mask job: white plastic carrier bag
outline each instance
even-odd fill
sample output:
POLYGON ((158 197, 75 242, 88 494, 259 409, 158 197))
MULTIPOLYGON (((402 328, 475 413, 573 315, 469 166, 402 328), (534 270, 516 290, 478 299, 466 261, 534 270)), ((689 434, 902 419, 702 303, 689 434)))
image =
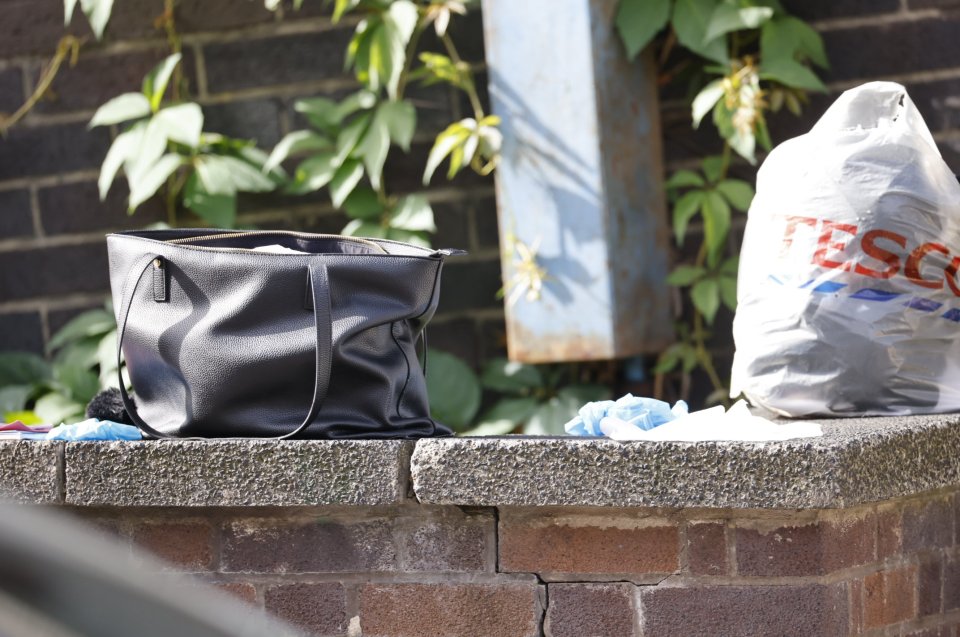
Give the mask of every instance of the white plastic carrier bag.
POLYGON ((960 409, 960 183, 942 158, 924 121, 902 85, 875 81, 843 93, 808 133, 775 147, 758 172, 756 195, 750 208, 739 265, 738 304, 733 327, 736 349, 732 372, 731 396, 743 393, 751 402, 787 416, 834 415, 881 415, 948 412, 960 409))

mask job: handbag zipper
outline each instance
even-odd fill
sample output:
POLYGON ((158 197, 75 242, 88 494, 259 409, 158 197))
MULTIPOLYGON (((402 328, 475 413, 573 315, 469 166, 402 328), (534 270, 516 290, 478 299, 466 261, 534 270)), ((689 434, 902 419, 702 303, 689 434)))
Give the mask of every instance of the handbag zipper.
MULTIPOLYGON (((383 247, 372 241, 361 238, 330 234, 320 234, 289 231, 247 231, 243 232, 235 232, 167 240, 166 243, 175 244, 182 244, 229 238, 238 238, 254 236, 292 236, 311 239, 332 239, 357 243, 373 248, 383 253, 388 253, 383 247)), ((226 248, 230 250, 249 250, 241 248, 226 248)))

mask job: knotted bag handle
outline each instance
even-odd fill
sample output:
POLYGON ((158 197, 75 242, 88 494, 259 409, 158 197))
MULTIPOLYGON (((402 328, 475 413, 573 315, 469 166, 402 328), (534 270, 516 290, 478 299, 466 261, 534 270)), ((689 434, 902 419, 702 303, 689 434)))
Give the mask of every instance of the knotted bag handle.
MULTIPOLYGON (((327 266, 322 263, 310 263, 308 267, 316 332, 316 365, 315 384, 311 406, 304 421, 292 431, 286 434, 270 438, 279 440, 292 438, 304 431, 314 420, 326 396, 329 387, 330 377, 332 333, 330 299, 327 266)), ((156 439, 173 437, 153 429, 137 414, 135 405, 126 390, 121 368, 122 345, 128 317, 136 291, 146 271, 156 262, 162 265, 166 259, 158 255, 146 255, 136 262, 129 272, 125 281, 119 315, 117 353, 118 384, 124 406, 130 418, 147 437, 156 439)))

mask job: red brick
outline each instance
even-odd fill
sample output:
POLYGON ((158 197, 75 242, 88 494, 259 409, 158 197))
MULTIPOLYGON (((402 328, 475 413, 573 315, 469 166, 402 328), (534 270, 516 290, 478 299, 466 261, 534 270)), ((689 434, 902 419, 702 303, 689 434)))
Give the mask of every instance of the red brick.
POLYGON ((729 566, 726 537, 726 529, 724 523, 699 523, 688 525, 686 530, 687 544, 687 562, 690 573, 697 575, 723 575, 728 574, 729 566))
POLYGON ((942 565, 939 557, 933 556, 920 560, 918 571, 918 612, 919 616, 933 615, 942 612, 942 565))
POLYGON ((422 637, 427 634, 448 637, 536 637, 539 633, 539 619, 542 611, 537 586, 533 584, 514 583, 494 584, 369 584, 361 588, 359 598, 361 627, 364 637, 422 637))
POLYGON ((392 536, 392 526, 384 521, 345 523, 322 519, 317 521, 294 523, 270 520, 235 521, 224 530, 222 561, 224 571, 266 573, 276 572, 287 573, 366 571, 395 571, 395 552, 392 536))
POLYGON ((553 524, 545 523, 526 524, 522 521, 500 522, 500 569, 505 572, 561 573, 574 574, 635 574, 675 572, 679 567, 679 541, 678 528, 671 526, 639 526, 623 528, 608 526, 574 526, 564 523, 553 524))
POLYGON ((244 601, 251 604, 256 604, 256 589, 252 584, 243 582, 216 582, 212 585, 219 590, 244 601))
POLYGON ((489 546, 493 536, 495 522, 492 515, 478 515, 480 516, 445 517, 426 520, 406 533, 403 541, 406 557, 402 570, 453 572, 461 572, 494 570, 488 555, 493 549, 489 546))
POLYGON ((594 637, 640 637, 635 631, 637 616, 634 600, 636 587, 632 584, 618 583, 602 584, 549 584, 548 589, 549 604, 546 615, 545 634, 551 637, 583 637, 587 635, 594 637))
POLYGON ((738 528, 736 532, 738 572, 742 575, 765 576, 788 576, 819 575, 861 564, 872 562, 876 554, 876 519, 870 514, 828 521, 821 521, 799 526, 785 526, 769 530, 738 528))
POLYGON ((310 584, 302 583, 277 586, 269 589, 265 592, 265 606, 268 611, 293 624, 315 633, 344 635, 347 627, 346 592, 340 582, 310 584))
POLYGON ((882 561, 900 555, 902 550, 902 514, 900 508, 888 508, 878 511, 877 516, 878 550, 878 560, 882 561))
POLYGON ((917 567, 911 566, 894 570, 877 572, 867 576, 864 580, 864 627, 868 629, 895 623, 916 617, 917 613, 916 595, 917 581, 917 567))
POLYGON ((641 587, 641 600, 644 635, 688 637, 745 636, 756 637, 818 637, 848 634, 846 589, 819 585, 807 585, 744 586, 641 587))
POLYGON ((953 542, 953 526, 955 513, 953 506, 953 497, 912 503, 903 509, 903 551, 907 554, 913 552, 951 546, 953 542))
POLYGON ((945 613, 960 608, 960 559, 956 556, 952 556, 943 563, 943 607, 945 613))
POLYGON ((943 626, 938 627, 931 627, 914 632, 906 633, 904 637, 953 637, 954 633, 952 627, 943 626))
POLYGON ((833 571, 874 562, 877 558, 877 547, 878 543, 876 514, 871 511, 862 511, 857 513, 832 519, 826 522, 824 528, 823 565, 826 572, 833 571))
POLYGON ((134 528, 131 534, 133 542, 181 570, 190 571, 208 571, 213 567, 212 538, 212 526, 206 522, 164 523, 145 523, 134 528))
POLYGON ((863 581, 858 579, 847 582, 848 596, 849 618, 850 634, 861 634, 863 627, 863 581))

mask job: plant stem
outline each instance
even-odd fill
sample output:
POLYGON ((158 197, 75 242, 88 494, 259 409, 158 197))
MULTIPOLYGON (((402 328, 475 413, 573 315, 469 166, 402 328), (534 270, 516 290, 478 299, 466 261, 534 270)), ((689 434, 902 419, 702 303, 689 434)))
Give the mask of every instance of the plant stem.
POLYGON ((405 56, 405 63, 398 82, 397 91, 397 101, 402 99, 409 80, 409 76, 411 72, 413 61, 419 41, 425 26, 426 25, 422 16, 414 30, 408 43, 405 56))
MULTIPOLYGON (((182 53, 182 41, 180 36, 176 29, 175 14, 175 7, 177 0, 164 0, 164 10, 160 19, 164 28, 171 53, 182 53)), ((172 99, 175 101, 180 101, 182 94, 186 92, 183 86, 184 79, 182 69, 182 64, 178 64, 174 69, 172 87, 172 99)))
POLYGON ((732 148, 729 142, 725 141, 722 153, 721 171, 719 180, 721 181, 726 178, 732 158, 732 148))
POLYGON ((42 98, 49 88, 59 71, 64 60, 69 56, 71 67, 76 63, 82 41, 71 35, 66 35, 59 40, 54 56, 44 69, 33 93, 21 107, 9 117, 0 117, 0 135, 3 135, 28 113, 42 98))
MULTIPOLYGON (((691 336, 699 364, 703 368, 715 390, 721 390, 726 387, 718 374, 713 363, 713 359, 706 346, 706 334, 703 327, 703 316, 694 306, 693 313, 694 324, 691 336)), ((696 265, 701 268, 705 263, 708 251, 706 244, 702 244, 697 256, 696 265)), ((723 403, 725 407, 729 407, 728 399, 724 398, 723 403)))
MULTIPOLYGON (((472 72, 468 71, 466 78, 467 80, 463 89, 467 94, 474 112, 474 117, 478 122, 486 116, 480 101, 472 75, 472 72)), ((447 51, 450 58, 458 68, 464 66, 463 60, 460 57, 452 40, 446 32, 441 39, 447 51)))

